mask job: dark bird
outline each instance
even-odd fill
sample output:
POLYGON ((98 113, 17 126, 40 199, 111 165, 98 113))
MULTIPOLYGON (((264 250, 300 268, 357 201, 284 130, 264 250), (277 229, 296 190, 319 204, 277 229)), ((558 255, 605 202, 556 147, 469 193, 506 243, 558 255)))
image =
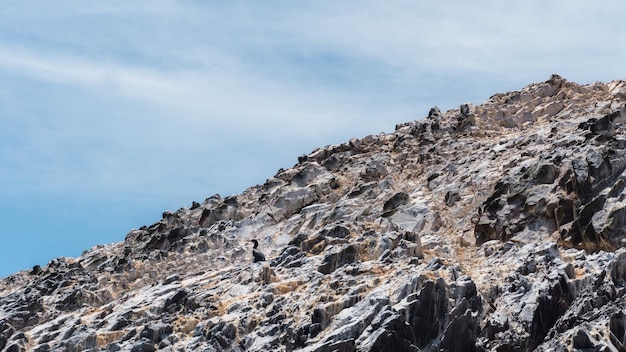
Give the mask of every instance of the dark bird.
POLYGON ((262 252, 257 249, 258 245, 258 241, 254 239, 253 238, 250 242, 254 243, 252 252, 253 256, 253 263, 259 262, 262 261, 266 261, 265 256, 262 252))

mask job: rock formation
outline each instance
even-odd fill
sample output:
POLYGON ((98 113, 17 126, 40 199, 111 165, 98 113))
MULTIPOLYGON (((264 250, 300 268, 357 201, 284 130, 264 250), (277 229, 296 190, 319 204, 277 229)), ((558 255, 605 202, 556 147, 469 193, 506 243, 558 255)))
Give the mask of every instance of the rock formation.
POLYGON ((424 119, 398 125, 393 133, 368 136, 321 148, 298 158, 298 164, 239 194, 225 197, 217 195, 174 212, 165 212, 159 222, 130 232, 123 242, 93 247, 78 258, 59 258, 46 265, 12 275, 0 281, 0 351, 438 351, 625 351, 626 339, 626 81, 577 85, 554 74, 549 80, 512 92, 497 94, 481 105, 465 104, 444 113, 434 107, 424 119), (258 239, 268 261, 252 263, 250 239, 258 239))

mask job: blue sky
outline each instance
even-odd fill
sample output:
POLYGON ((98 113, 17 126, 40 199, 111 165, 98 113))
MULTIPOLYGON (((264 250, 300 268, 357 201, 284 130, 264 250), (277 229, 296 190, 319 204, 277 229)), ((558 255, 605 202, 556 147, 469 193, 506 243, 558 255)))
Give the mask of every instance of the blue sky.
POLYGON ((129 230, 158 221, 163 210, 174 210, 218 193, 226 196, 263 182, 280 168, 294 165, 298 156, 318 147, 372 134, 393 131, 395 124, 422 118, 433 105, 447 110, 465 102, 480 103, 496 92, 515 90, 556 73, 580 83, 626 78, 626 28, 622 24, 626 6, 619 1, 408 1, 398 0, 376 1, 69 1, 53 1, 4 1, 0 13, 0 277, 64 256, 75 256, 97 244, 121 241, 129 230))

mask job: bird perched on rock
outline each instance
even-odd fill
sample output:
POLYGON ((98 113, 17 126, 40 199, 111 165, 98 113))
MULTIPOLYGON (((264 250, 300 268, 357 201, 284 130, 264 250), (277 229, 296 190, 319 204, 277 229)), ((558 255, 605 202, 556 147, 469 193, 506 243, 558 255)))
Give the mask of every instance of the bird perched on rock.
POLYGON ((253 252, 252 250, 253 258, 253 263, 259 262, 261 261, 265 261, 265 256, 261 251, 257 249, 258 245, 258 241, 254 239, 253 238, 250 242, 254 243, 253 244, 253 252))

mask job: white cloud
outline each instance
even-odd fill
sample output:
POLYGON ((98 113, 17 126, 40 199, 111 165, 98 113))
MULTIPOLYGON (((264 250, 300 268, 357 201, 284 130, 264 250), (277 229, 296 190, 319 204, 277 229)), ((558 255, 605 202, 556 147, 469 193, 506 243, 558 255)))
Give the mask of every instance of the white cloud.
MULTIPOLYGON (((557 1, 548 3, 541 1, 511 2, 487 1, 462 2, 458 1, 444 2, 397 2, 371 2, 366 6, 342 2, 343 6, 327 6, 295 16, 290 26, 295 38, 304 38, 315 45, 347 53, 355 58, 368 57, 408 74, 417 74, 429 70, 436 70, 439 75, 451 74, 459 76, 474 72, 490 75, 500 75, 514 70, 523 72, 527 76, 539 70, 552 68, 572 71, 575 66, 590 60, 599 61, 597 56, 611 51, 614 55, 625 56, 624 48, 615 44, 612 33, 621 31, 620 18, 624 5, 614 1, 589 2, 583 1, 557 1)), ((612 60, 614 57, 601 57, 608 68, 622 72, 620 64, 612 60)), ((586 78, 592 76, 573 72, 577 76, 586 78)), ((592 71, 607 70, 602 67, 593 67, 592 71)))
MULTIPOLYGON (((39 182, 66 187, 82 183, 87 188, 130 190, 145 177, 155 184, 171 180, 175 172, 160 170, 159 163, 166 159, 175 168, 190 168, 188 173, 204 173, 202 169, 189 165, 193 160, 220 159, 229 168, 262 156, 257 152, 286 153, 283 143, 300 143, 289 148, 303 152, 314 146, 390 129, 398 122, 420 118, 432 104, 448 108, 465 101, 479 102, 498 90, 515 89, 530 81, 543 79, 555 71, 575 80, 610 79, 624 74, 621 62, 626 56, 623 48, 612 44, 613 33, 619 32, 620 3, 607 1, 595 3, 576 1, 505 3, 496 1, 456 2, 412 1, 311 3, 250 5, 246 3, 211 5, 161 1, 153 6, 149 3, 84 6, 77 2, 64 2, 25 17, 21 11, 0 15, 14 36, 0 37, 0 73, 43 83, 60 95, 49 102, 47 124, 35 120, 26 128, 31 137, 21 149, 13 149, 5 159, 24 170, 12 175, 23 179, 45 175, 39 182), (264 146, 242 153, 241 141, 264 146), (89 103, 76 107, 87 96, 96 97, 90 113, 89 103), (239 159, 225 161, 228 147, 239 159)), ((19 110, 2 117, 19 116, 19 110)))

